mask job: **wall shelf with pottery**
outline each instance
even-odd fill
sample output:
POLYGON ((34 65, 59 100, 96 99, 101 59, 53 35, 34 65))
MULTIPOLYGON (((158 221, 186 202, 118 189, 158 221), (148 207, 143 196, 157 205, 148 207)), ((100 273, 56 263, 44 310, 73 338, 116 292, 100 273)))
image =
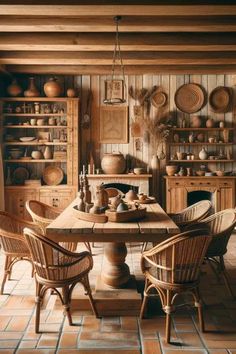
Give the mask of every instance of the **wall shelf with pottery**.
POLYGON ((70 98, 62 97, 58 98, 38 97, 9 97, 1 99, 1 112, 3 151, 5 182, 6 210, 14 214, 27 219, 29 217, 23 203, 28 199, 35 199, 56 207, 64 208, 75 198, 78 188, 78 170, 79 162, 78 129, 79 102, 78 98, 70 98), (63 178, 56 187, 51 185, 47 186, 43 178, 44 172, 48 167, 55 168, 60 168, 63 172, 63 178), (20 168, 26 168, 29 172, 29 179, 38 182, 25 186, 22 178, 22 183, 15 184, 13 177, 10 181, 7 171, 9 171, 10 166, 11 176, 14 176, 14 171, 20 168))

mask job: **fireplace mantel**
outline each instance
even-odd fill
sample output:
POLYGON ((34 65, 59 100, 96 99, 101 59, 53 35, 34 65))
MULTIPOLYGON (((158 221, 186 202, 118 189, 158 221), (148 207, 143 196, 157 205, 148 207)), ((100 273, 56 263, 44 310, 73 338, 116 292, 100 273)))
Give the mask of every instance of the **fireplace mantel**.
POLYGON ((141 175, 135 174, 91 174, 87 175, 92 194, 93 195, 94 195, 96 186, 102 183, 106 184, 113 183, 121 183, 134 186, 139 188, 139 192, 145 193, 145 194, 149 195, 149 179, 153 177, 152 176, 151 174, 139 174, 141 175))

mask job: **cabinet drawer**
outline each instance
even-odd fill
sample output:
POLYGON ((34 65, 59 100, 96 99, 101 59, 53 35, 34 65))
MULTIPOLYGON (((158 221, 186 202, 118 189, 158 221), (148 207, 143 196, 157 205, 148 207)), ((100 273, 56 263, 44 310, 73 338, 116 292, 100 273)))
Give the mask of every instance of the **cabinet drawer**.
POLYGON ((224 180, 226 181, 221 180, 223 181, 220 181, 219 186, 222 187, 229 187, 233 188, 235 181, 229 180, 230 181, 224 180))

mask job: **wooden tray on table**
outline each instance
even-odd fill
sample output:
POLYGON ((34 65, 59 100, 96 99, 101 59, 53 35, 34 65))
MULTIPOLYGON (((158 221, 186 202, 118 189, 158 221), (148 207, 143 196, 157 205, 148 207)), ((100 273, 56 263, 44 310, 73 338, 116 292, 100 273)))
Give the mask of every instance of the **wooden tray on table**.
POLYGON ((74 216, 78 218, 79 219, 86 221, 97 223, 105 223, 108 221, 108 217, 104 214, 96 214, 88 213, 81 211, 78 210, 77 206, 73 206, 73 212, 74 216))
POLYGON ((138 208, 135 208, 125 211, 120 212, 108 210, 105 211, 105 215, 109 216, 108 217, 108 221, 115 222, 126 222, 138 220, 144 218, 146 215, 146 208, 142 207, 138 208))

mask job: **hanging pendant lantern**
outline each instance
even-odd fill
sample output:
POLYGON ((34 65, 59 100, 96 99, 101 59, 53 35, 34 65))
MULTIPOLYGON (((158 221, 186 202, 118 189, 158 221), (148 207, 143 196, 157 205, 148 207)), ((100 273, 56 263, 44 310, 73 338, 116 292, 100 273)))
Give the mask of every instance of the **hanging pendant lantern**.
POLYGON ((125 103, 126 101, 124 97, 125 78, 124 71, 124 67, 121 55, 120 47, 119 34, 119 21, 123 18, 120 16, 115 16, 114 19, 116 26, 116 30, 115 45, 113 55, 112 67, 111 80, 107 80, 105 83, 105 98, 103 102, 106 104, 108 104, 112 105, 125 103), (122 75, 122 79, 118 78, 122 75), (118 75, 118 71, 120 72, 118 75))

